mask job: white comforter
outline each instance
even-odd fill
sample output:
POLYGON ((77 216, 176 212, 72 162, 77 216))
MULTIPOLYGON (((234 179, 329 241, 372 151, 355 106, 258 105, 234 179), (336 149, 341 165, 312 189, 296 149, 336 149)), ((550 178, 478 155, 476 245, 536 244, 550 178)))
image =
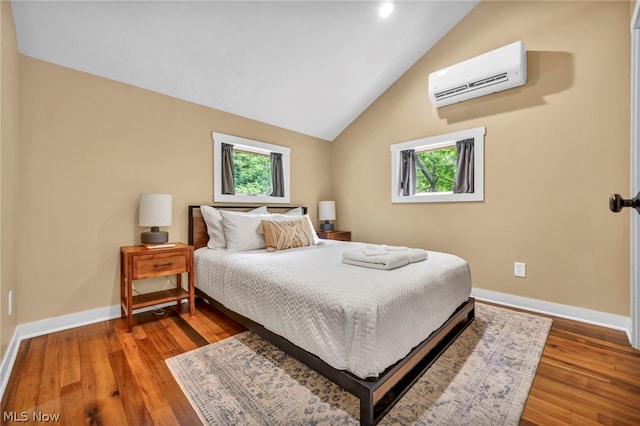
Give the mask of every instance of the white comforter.
POLYGON ((348 370, 360 378, 375 377, 389 366, 406 356, 410 350, 436 330, 470 296, 471 284, 468 264, 458 256, 430 251, 427 260, 389 271, 365 268, 341 263, 343 252, 363 247, 362 243, 327 241, 325 245, 271 252, 265 250, 239 251, 200 249, 195 252, 195 283, 198 288, 230 309, 259 323, 305 350, 314 354, 336 369, 348 370))

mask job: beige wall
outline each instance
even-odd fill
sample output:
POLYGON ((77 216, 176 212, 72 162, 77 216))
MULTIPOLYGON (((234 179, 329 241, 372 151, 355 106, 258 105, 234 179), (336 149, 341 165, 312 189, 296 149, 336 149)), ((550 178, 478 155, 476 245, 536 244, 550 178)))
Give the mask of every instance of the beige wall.
POLYGON ((324 141, 62 67, 21 56, 20 143, 20 232, 18 244, 19 304, 19 322, 23 323, 117 304, 119 295, 119 246, 139 243, 140 229, 137 225, 138 194, 142 192, 165 192, 173 195, 173 226, 169 227, 170 240, 187 241, 187 205, 212 202, 213 192, 212 173, 213 156, 211 132, 216 131, 291 147, 291 204, 309 206, 312 217, 316 217, 317 201, 330 195, 330 176, 327 170, 330 154, 330 144, 324 141))
POLYGON ((18 56, 15 29, 11 9, 11 4, 7 1, 0 1, 0 44, 1 48, 0 65, 0 242, 0 360, 4 359, 9 344, 14 334, 17 324, 17 311, 15 305, 13 314, 9 317, 7 300, 9 292, 13 291, 15 296, 17 287, 17 269, 15 263, 15 244, 17 232, 18 156, 18 123, 19 87, 18 56))
POLYGON ((629 211, 616 215, 609 212, 607 200, 611 193, 629 194, 629 125, 630 11, 629 2, 482 2, 367 110, 333 143, 332 162, 339 228, 351 230, 355 239, 372 242, 411 245, 458 254, 470 261, 474 287, 626 316, 629 312, 629 211), (478 203, 390 204, 390 145, 398 142, 486 125, 485 150, 485 201, 478 203), (528 81, 525 86, 436 110, 427 98, 428 73, 518 40, 523 40, 528 50, 528 81), (513 261, 527 262, 527 278, 513 277, 513 261))

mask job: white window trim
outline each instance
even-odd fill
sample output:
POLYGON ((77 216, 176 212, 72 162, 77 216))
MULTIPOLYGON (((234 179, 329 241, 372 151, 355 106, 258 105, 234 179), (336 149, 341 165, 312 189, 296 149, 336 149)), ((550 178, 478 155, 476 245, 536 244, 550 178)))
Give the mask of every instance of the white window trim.
POLYGON ((475 202, 484 200, 484 166, 483 162, 484 156, 484 136, 486 132, 485 126, 471 129, 399 143, 391 145, 391 203, 415 203, 438 202, 475 202), (413 149, 417 151, 421 151, 438 147, 454 146, 456 141, 462 140, 474 138, 474 193, 458 193, 446 192, 424 193, 406 196, 402 195, 401 181, 402 182, 401 170, 402 156, 401 151, 409 149, 413 149))
POLYGON ((286 204, 290 203, 290 148, 244 138, 236 136, 228 135, 216 132, 212 132, 212 136, 214 144, 214 176, 213 180, 214 186, 214 202, 251 203, 267 203, 286 204), (261 154, 269 154, 272 152, 282 154, 282 159, 285 188, 283 197, 277 197, 265 195, 222 194, 221 165, 221 143, 231 144, 240 149, 261 154))

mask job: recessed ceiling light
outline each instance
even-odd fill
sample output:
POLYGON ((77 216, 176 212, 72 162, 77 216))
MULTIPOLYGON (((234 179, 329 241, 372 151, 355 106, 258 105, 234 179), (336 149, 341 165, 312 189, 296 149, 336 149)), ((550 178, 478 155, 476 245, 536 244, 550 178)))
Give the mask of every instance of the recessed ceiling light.
POLYGON ((392 1, 388 1, 384 3, 380 6, 379 13, 380 18, 385 19, 389 17, 392 13, 394 8, 394 5, 392 1))

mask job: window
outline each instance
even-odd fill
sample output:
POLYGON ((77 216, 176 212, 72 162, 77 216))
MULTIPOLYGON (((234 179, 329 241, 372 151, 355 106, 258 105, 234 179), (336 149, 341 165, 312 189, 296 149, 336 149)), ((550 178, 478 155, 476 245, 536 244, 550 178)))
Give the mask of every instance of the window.
POLYGON ((456 163, 456 147, 454 145, 443 148, 438 148, 432 149, 428 148, 423 151, 416 150, 416 193, 441 192, 449 192, 453 193, 455 179, 456 163))
POLYGON ((392 202, 397 203, 428 202, 451 202, 480 201, 484 200, 483 187, 483 154, 485 127, 472 129, 400 143, 391 146, 392 202))
POLYGON ((265 195, 271 193, 271 171, 270 156, 265 154, 248 151, 242 151, 238 149, 234 149, 233 154, 235 193, 255 196, 260 194, 265 195))
POLYGON ((214 201, 219 202, 279 203, 290 203, 290 148, 214 132, 212 135, 214 143, 214 201), (222 158, 226 155, 231 157, 230 163, 222 158), (225 168, 225 164, 232 163, 234 168, 225 168))

